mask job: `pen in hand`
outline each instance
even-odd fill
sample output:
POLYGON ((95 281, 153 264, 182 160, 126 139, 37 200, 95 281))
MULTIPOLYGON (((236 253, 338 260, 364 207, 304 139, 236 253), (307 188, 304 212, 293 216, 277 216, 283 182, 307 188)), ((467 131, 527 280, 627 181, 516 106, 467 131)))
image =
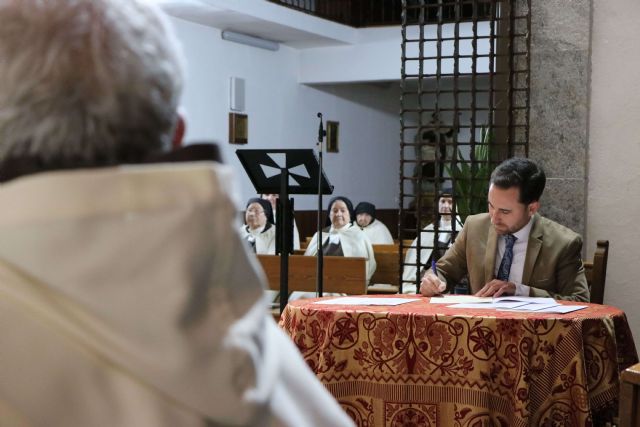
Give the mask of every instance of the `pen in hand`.
MULTIPOLYGON (((436 262, 433 258, 431 261, 431 270, 435 277, 439 280, 436 267, 436 262)), ((442 290, 438 289, 438 293, 437 293, 432 297, 442 297, 442 290)))

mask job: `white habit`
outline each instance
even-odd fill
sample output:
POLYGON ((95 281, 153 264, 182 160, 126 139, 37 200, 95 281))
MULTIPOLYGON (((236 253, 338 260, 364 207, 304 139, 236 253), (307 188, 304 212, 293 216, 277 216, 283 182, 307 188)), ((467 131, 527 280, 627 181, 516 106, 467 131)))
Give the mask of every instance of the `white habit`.
MULTIPOLYGON (((343 252, 343 255, 347 257, 362 257, 366 258, 367 276, 367 281, 369 281, 376 269, 376 262, 374 256, 372 245, 366 235, 355 223, 347 225, 340 229, 335 229, 331 226, 328 233, 322 232, 322 245, 332 236, 332 242, 339 241, 343 252)), ((305 252, 305 255, 316 255, 318 247, 317 231, 312 238, 305 252)))
POLYGON ((376 219, 374 219, 370 224, 362 229, 365 233, 369 239, 372 244, 393 244, 394 242, 393 238, 389 230, 384 223, 376 219))
POLYGON ((255 243, 256 254, 265 254, 276 255, 276 226, 267 224, 269 227, 263 227, 253 230, 250 229, 248 225, 244 225, 240 228, 240 232, 242 239, 248 242, 248 238, 252 238, 255 243))
MULTIPOLYGON (((417 269, 415 265, 408 265, 416 263, 417 255, 417 238, 414 239, 406 253, 404 262, 403 275, 403 293, 413 294, 417 293, 417 287, 415 283, 416 279, 417 269)), ((433 224, 429 224, 421 231, 421 238, 420 265, 425 268, 433 249, 438 244, 435 240, 436 235, 433 224)), ((451 233, 447 232, 452 230, 451 222, 447 222, 440 220, 439 233, 439 239, 446 245, 450 246, 451 233)), ((460 217, 457 217, 456 232, 461 231, 463 226, 460 217)))

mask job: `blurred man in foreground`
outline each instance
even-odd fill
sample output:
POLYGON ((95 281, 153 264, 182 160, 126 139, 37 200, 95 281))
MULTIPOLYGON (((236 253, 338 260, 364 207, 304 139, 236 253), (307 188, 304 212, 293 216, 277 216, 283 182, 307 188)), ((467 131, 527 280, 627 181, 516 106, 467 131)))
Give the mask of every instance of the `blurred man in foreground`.
POLYGON ((324 426, 351 425, 349 419, 309 370, 292 343, 264 312, 262 277, 237 232, 229 169, 214 162, 145 164, 169 148, 177 121, 176 108, 181 90, 182 71, 177 44, 162 15, 141 0, 0 0, 0 220, 0 426, 197 426, 214 425, 279 426, 324 426))

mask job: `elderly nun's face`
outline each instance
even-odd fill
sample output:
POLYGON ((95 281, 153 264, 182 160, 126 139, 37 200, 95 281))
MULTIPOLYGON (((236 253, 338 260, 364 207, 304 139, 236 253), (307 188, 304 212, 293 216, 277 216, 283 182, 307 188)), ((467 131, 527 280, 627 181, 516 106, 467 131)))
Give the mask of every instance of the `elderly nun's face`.
POLYGON ((334 228, 338 229, 343 227, 351 222, 350 214, 346 204, 342 200, 337 200, 332 204, 331 209, 329 215, 331 223, 334 228))
POLYGON ((265 212, 262 206, 258 203, 255 202, 250 204, 247 208, 245 212, 245 220, 250 229, 256 229, 265 226, 267 219, 265 212))
POLYGON ((362 212, 364 213, 358 213, 356 216, 356 220, 359 226, 361 227, 365 227, 371 224, 373 218, 370 214, 366 213, 362 212))

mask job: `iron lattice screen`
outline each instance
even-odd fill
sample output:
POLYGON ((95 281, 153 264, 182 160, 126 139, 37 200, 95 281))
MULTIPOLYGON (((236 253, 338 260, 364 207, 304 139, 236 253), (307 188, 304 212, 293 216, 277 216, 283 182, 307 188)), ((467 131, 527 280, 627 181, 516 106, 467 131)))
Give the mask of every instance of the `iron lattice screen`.
POLYGON ((528 157, 529 115, 531 0, 402 0, 401 139, 399 190, 399 235, 402 252, 414 246, 421 255, 407 262, 407 267, 415 267, 414 271, 405 270, 404 285, 419 284, 421 270, 452 241, 467 215, 486 211, 486 195, 490 173, 497 163, 511 156, 528 157), (439 212, 438 199, 444 194, 452 194, 454 202, 453 213, 448 215, 439 212), (459 218, 460 222, 451 219, 449 233, 447 219, 459 218))

